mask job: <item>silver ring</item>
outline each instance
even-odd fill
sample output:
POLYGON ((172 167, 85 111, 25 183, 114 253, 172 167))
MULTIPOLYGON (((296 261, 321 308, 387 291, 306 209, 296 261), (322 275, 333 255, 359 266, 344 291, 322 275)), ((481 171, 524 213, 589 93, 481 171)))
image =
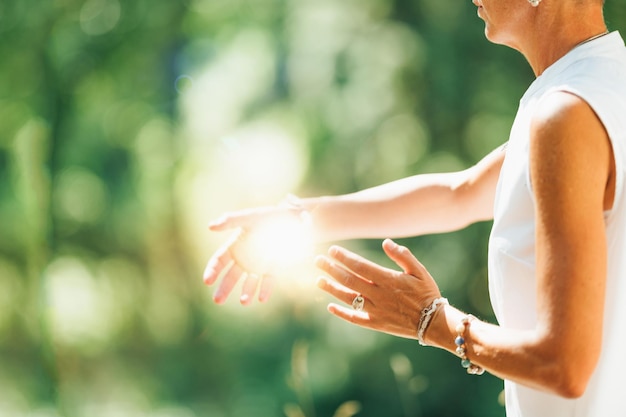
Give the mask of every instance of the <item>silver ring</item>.
POLYGON ((364 302, 365 302, 364 298, 359 294, 353 299, 352 304, 353 309, 357 311, 362 311, 364 306, 364 302))

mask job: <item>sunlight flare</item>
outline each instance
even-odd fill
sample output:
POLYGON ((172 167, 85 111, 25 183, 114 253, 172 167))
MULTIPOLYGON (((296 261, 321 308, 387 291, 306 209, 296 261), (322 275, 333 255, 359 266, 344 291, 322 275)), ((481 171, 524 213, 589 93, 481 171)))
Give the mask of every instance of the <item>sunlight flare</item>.
POLYGON ((238 238, 238 244, 233 249, 233 255, 241 267, 250 273, 261 275, 283 275, 296 269, 312 257, 314 244, 310 215, 306 212, 296 212, 292 210, 266 219, 249 231, 243 231, 238 238))

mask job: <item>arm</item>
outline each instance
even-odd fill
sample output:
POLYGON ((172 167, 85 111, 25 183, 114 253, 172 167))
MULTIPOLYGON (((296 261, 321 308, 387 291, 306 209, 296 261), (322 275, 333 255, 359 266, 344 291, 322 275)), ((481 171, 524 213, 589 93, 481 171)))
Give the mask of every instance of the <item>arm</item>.
MULTIPOLYGON (((499 147, 472 168, 456 173, 418 175, 355 193, 341 196, 299 199, 296 204, 311 213, 313 228, 317 241, 326 241, 355 238, 394 237, 407 236, 455 230, 474 222, 492 218, 492 208, 497 180, 504 157, 504 147, 499 147)), ((249 232, 254 232, 256 226, 272 216, 281 216, 298 209, 293 207, 264 207, 225 214, 210 225, 210 230, 219 231, 238 228, 241 232, 216 251, 209 260, 203 275, 206 285, 212 285, 222 278, 214 297, 217 303, 224 303, 239 280, 244 280, 240 302, 245 305, 250 304, 259 287, 259 301, 267 300, 271 291, 272 280, 270 274, 247 270, 237 253, 246 243, 237 236, 245 236, 249 232)))
POLYGON ((317 235, 320 241, 331 241, 358 238, 367 238, 404 237, 446 232, 457 230, 477 221, 488 220, 493 217, 493 204, 496 186, 505 151, 503 146, 493 151, 474 166, 466 170, 452 173, 425 174, 413 176, 350 194, 339 196, 302 199, 301 204, 312 212, 317 235))
MULTIPOLYGON (((596 364, 601 349, 606 271, 606 247, 603 211, 610 207, 613 193, 612 184, 613 173, 611 145, 603 126, 589 106, 581 98, 565 93, 554 93, 543 102, 532 125, 531 138, 531 179, 535 195, 535 209, 537 221, 536 240, 537 308, 538 324, 533 332, 502 331, 494 326, 483 324, 472 325, 473 356, 497 375, 568 397, 581 396, 596 364)), ((441 338, 437 343, 450 348, 444 337, 446 328, 450 330, 450 316, 457 314, 446 309, 438 324, 440 330, 433 332, 433 337, 441 338), (443 324, 444 334, 439 333, 443 324)))
MULTIPOLYGON (((508 329, 474 320, 465 333, 469 359, 497 376, 566 397, 576 397, 582 395, 600 354, 606 272, 606 253, 603 211, 611 206, 614 174, 610 142, 602 125, 588 105, 579 98, 565 93, 554 93, 544 101, 533 122, 531 136, 531 176, 536 199, 537 230, 536 261, 538 308, 536 329, 524 330, 508 329)), ((357 312, 332 304, 328 308, 333 314, 359 325, 401 336, 415 338, 421 310, 440 295, 434 282, 426 270, 406 249, 386 240, 383 246, 387 255, 401 267, 402 272, 385 269, 342 249, 332 247, 329 256, 318 259, 318 265, 338 282, 322 279, 319 286, 348 304, 357 293, 364 295, 368 307, 365 312, 357 312)), ((444 306, 435 313, 426 334, 426 342, 454 353, 455 329, 464 314, 452 306, 444 306)))

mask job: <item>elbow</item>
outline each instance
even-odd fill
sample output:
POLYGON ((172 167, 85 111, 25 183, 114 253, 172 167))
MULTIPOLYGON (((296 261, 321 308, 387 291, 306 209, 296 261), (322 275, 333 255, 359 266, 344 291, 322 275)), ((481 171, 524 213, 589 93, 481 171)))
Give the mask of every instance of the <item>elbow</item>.
POLYGON ((579 398, 583 396, 586 390, 589 378, 584 376, 571 376, 566 378, 560 377, 559 382, 555 387, 554 385, 555 393, 559 396, 568 399, 575 399, 579 398))
POLYGON ((567 399, 576 399, 583 396, 596 369, 600 356, 602 340, 600 335, 590 335, 584 343, 578 338, 579 331, 567 333, 547 329, 538 333, 531 349, 533 351, 535 372, 533 372, 538 388, 567 399))
POLYGON ((450 186, 452 198, 449 206, 456 208, 454 218, 457 224, 457 230, 479 221, 484 221, 493 219, 493 198, 489 199, 478 190, 476 185, 472 183, 471 178, 463 177, 460 174, 450 186))
POLYGON ((587 363, 579 357, 578 359, 567 358, 566 355, 561 355, 559 358, 554 360, 548 367, 549 371, 545 376, 545 383, 555 395, 568 399, 574 399, 582 397, 586 390, 594 370, 596 362, 595 360, 588 361, 587 363))

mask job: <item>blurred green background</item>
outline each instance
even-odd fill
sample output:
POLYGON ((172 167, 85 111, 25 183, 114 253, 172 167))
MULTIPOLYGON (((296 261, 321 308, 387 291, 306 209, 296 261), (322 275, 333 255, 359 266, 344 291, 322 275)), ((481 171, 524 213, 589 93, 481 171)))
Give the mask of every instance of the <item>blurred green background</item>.
MULTIPOLYGON (((236 298, 216 307, 201 279, 205 261, 229 234, 209 233, 205 225, 223 211, 277 202, 290 191, 303 196, 345 193, 420 172, 464 169, 506 139, 519 97, 534 77, 519 53, 488 43, 470 0, 1 0, 0 5, 0 416, 78 417, 333 417, 502 416, 501 382, 492 376, 468 377, 452 355, 405 340, 353 327, 325 313, 328 298, 311 286, 316 274, 312 270, 281 284, 268 304, 242 308, 236 298)), ((493 320, 486 289, 485 251, 489 224, 479 224, 455 234, 402 239, 429 268, 452 303, 487 320, 493 320)), ((626 30, 626 0, 607 0, 606 13, 610 28, 626 30)), ((378 240, 345 242, 347 246, 386 265, 378 240)))

